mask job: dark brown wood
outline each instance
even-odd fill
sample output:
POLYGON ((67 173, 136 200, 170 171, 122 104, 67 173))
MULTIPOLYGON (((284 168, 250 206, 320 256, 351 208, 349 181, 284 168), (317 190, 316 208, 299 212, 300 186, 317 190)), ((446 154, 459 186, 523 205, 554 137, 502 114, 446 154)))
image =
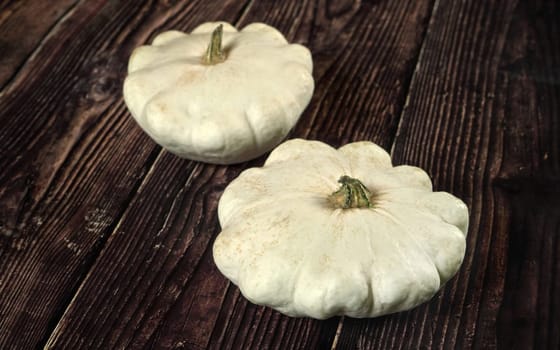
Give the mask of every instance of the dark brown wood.
POLYGON ((549 1, 525 1, 517 7, 511 24, 499 78, 499 86, 504 95, 503 106, 503 160, 495 184, 504 195, 509 205, 512 220, 508 234, 507 268, 503 298, 497 321, 497 341, 500 348, 523 349, 560 349, 560 68, 560 3, 549 1))
POLYGON ((145 42, 151 34, 163 25, 176 26, 176 20, 183 20, 192 25, 198 23, 198 17, 214 19, 227 15, 238 17, 243 10, 244 3, 237 4, 194 2, 173 4, 161 3, 86 1, 79 4, 59 25, 59 29, 42 44, 37 56, 12 84, 0 101, 1 140, 0 169, 0 292, 0 328, 10 332, 0 332, 0 348, 30 348, 44 343, 66 307, 152 165, 160 150, 132 121, 122 102, 121 88, 129 55, 133 48, 145 42))
POLYGON ((0 4, 0 57, 0 93, 15 76, 26 64, 30 64, 34 53, 41 47, 41 42, 54 33, 58 30, 57 23, 72 10, 79 0, 63 0, 51 1, 25 0, 15 1, 11 0, 0 4))
POLYGON ((323 6, 313 9, 313 22, 303 24, 312 28, 309 44, 314 54, 315 74, 319 88, 315 93, 308 112, 296 127, 294 136, 321 140, 336 146, 355 140, 370 139, 388 148, 392 142, 406 94, 431 7, 431 1, 411 2, 406 1, 397 3, 379 2, 372 4, 361 4, 360 8, 350 4, 344 6, 340 3, 328 2, 323 6), (350 13, 337 10, 336 6, 355 12, 354 16, 349 17, 350 13))
POLYGON ((26 0, 0 3, 0 349, 52 348, 301 349, 517 348, 553 349, 560 348, 560 117, 560 6, 553 1, 384 1, 153 1, 147 2, 102 0, 41 2, 26 0), (336 146, 355 140, 372 140, 393 151, 394 162, 420 165, 433 177, 435 189, 449 191, 466 200, 472 213, 467 255, 460 273, 430 302, 408 312, 369 320, 336 317, 325 321, 291 318, 248 302, 217 270, 212 260, 211 245, 220 229, 215 210, 224 187, 244 169, 262 164, 264 157, 236 166, 214 166, 180 159, 158 148, 134 123, 122 101, 121 90, 130 51, 166 29, 190 30, 200 23, 219 19, 242 26, 258 20, 276 26, 291 40, 312 48, 316 89, 312 101, 290 136, 322 140, 336 146))
POLYGON ((436 5, 412 83, 408 103, 402 117, 394 147, 393 157, 397 163, 408 163, 423 167, 433 176, 436 189, 451 191, 467 201, 471 214, 467 254, 461 271, 432 302, 411 311, 368 321, 346 320, 338 340, 338 348, 452 348, 555 349, 560 346, 560 277, 559 203, 557 197, 560 181, 559 135, 560 57, 559 6, 551 1, 486 2, 442 2, 436 5))

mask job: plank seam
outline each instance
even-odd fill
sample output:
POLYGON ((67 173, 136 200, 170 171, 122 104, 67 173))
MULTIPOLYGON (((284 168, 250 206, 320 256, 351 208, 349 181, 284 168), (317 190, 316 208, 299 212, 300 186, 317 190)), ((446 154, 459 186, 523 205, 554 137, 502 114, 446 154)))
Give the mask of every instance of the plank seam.
POLYGON ((149 179, 149 175, 152 173, 156 163, 163 153, 161 149, 157 148, 152 151, 145 164, 149 164, 149 168, 145 175, 132 189, 128 197, 124 202, 123 209, 114 217, 119 219, 115 220, 113 225, 112 225, 107 228, 107 232, 111 232, 105 238, 100 240, 98 249, 91 254, 89 266, 81 279, 79 285, 73 293, 71 299, 62 312, 59 317, 52 317, 56 320, 56 324, 54 322, 50 323, 55 325, 48 328, 53 329, 46 332, 47 336, 42 340, 40 341, 41 347, 48 349, 50 344, 57 338, 52 338, 56 335, 58 330, 64 317, 73 304, 79 292, 84 286, 84 282, 89 274, 93 265, 103 250, 103 248, 108 240, 113 236, 120 226, 126 213, 129 209, 129 205, 135 198, 137 194, 149 179))
POLYGON ((21 64, 16 67, 13 74, 7 79, 3 85, 0 85, 0 98, 2 98, 6 92, 10 89, 22 72, 23 70, 28 64, 31 61, 37 56, 39 52, 44 46, 48 39, 56 33, 61 25, 70 17, 81 3, 86 1, 81 0, 70 6, 67 10, 58 20, 54 22, 42 37, 34 49, 27 56, 22 62, 21 64))
POLYGON ((401 110, 398 124, 394 132, 393 141, 391 145, 390 152, 391 156, 393 156, 396 144, 401 132, 405 117, 405 112, 410 103, 411 91, 415 88, 416 84, 416 77, 421 65, 422 58, 425 54, 426 46, 426 41, 427 37, 431 34, 431 30, 434 25, 434 20, 435 14, 438 9, 440 5, 440 0, 435 0, 430 15, 427 25, 422 38, 420 48, 418 52, 415 66, 409 80, 406 85, 407 85, 404 103, 401 110))

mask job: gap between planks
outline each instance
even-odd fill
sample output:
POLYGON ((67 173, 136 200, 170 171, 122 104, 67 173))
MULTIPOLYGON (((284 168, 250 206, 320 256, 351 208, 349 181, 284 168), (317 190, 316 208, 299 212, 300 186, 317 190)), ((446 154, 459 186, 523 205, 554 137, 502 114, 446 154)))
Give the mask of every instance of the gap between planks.
POLYGON ((67 9, 63 15, 59 18, 50 26, 34 48, 20 64, 16 67, 11 75, 0 88, 0 99, 7 93, 8 93, 30 62, 33 61, 49 39, 56 34, 62 25, 71 17, 82 2, 86 0, 80 0, 82 1, 77 1, 67 9))

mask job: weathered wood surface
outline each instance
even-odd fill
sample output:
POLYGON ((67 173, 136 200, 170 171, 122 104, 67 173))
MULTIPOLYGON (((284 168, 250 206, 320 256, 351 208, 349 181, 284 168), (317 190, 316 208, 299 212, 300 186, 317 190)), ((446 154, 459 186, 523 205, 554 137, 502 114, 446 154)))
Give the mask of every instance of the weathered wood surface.
POLYGON ((283 1, 138 1, 61 0, 46 2, 27 0, 0 3, 0 349, 55 348, 260 348, 352 349, 357 348, 484 348, 555 349, 560 347, 560 67, 560 6, 553 1, 283 1), (466 259, 461 271, 431 302, 408 312, 370 320, 335 318, 324 321, 289 318, 250 303, 219 274, 212 261, 211 245, 219 229, 215 209, 223 188, 244 169, 261 164, 265 157, 235 166, 215 166, 178 159, 156 146, 129 117, 120 92, 130 51, 165 29, 190 30, 203 21, 225 19, 240 26, 259 20, 277 26, 290 40, 307 45, 313 52, 316 90, 311 103, 290 136, 323 140, 336 146, 355 140, 372 140, 393 151, 394 162, 423 166, 433 178, 436 189, 449 191, 466 200, 472 212, 466 259))

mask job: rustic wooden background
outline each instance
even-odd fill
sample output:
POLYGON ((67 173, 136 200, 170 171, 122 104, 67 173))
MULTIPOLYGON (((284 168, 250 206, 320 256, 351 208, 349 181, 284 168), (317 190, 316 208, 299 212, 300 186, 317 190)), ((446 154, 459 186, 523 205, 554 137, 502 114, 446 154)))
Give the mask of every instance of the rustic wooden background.
POLYGON ((553 0, 491 0, 259 1, 5 0, 0 2, 0 349, 56 348, 266 349, 373 349, 446 348, 560 349, 560 4, 553 0), (322 140, 336 146, 355 140, 373 140, 392 152, 394 162, 422 166, 433 178, 436 189, 450 191, 467 202, 471 212, 467 254, 461 271, 432 301, 409 312, 373 319, 332 318, 326 321, 289 318, 249 303, 218 273, 211 256, 212 242, 219 230, 215 207, 224 187, 244 169, 262 164, 265 157, 237 166, 217 166, 182 160, 158 148, 135 124, 123 103, 121 88, 130 51, 166 29, 189 30, 209 20, 227 20, 240 27, 257 20, 277 27, 292 41, 307 45, 313 53, 316 90, 311 103, 290 136, 322 140))

